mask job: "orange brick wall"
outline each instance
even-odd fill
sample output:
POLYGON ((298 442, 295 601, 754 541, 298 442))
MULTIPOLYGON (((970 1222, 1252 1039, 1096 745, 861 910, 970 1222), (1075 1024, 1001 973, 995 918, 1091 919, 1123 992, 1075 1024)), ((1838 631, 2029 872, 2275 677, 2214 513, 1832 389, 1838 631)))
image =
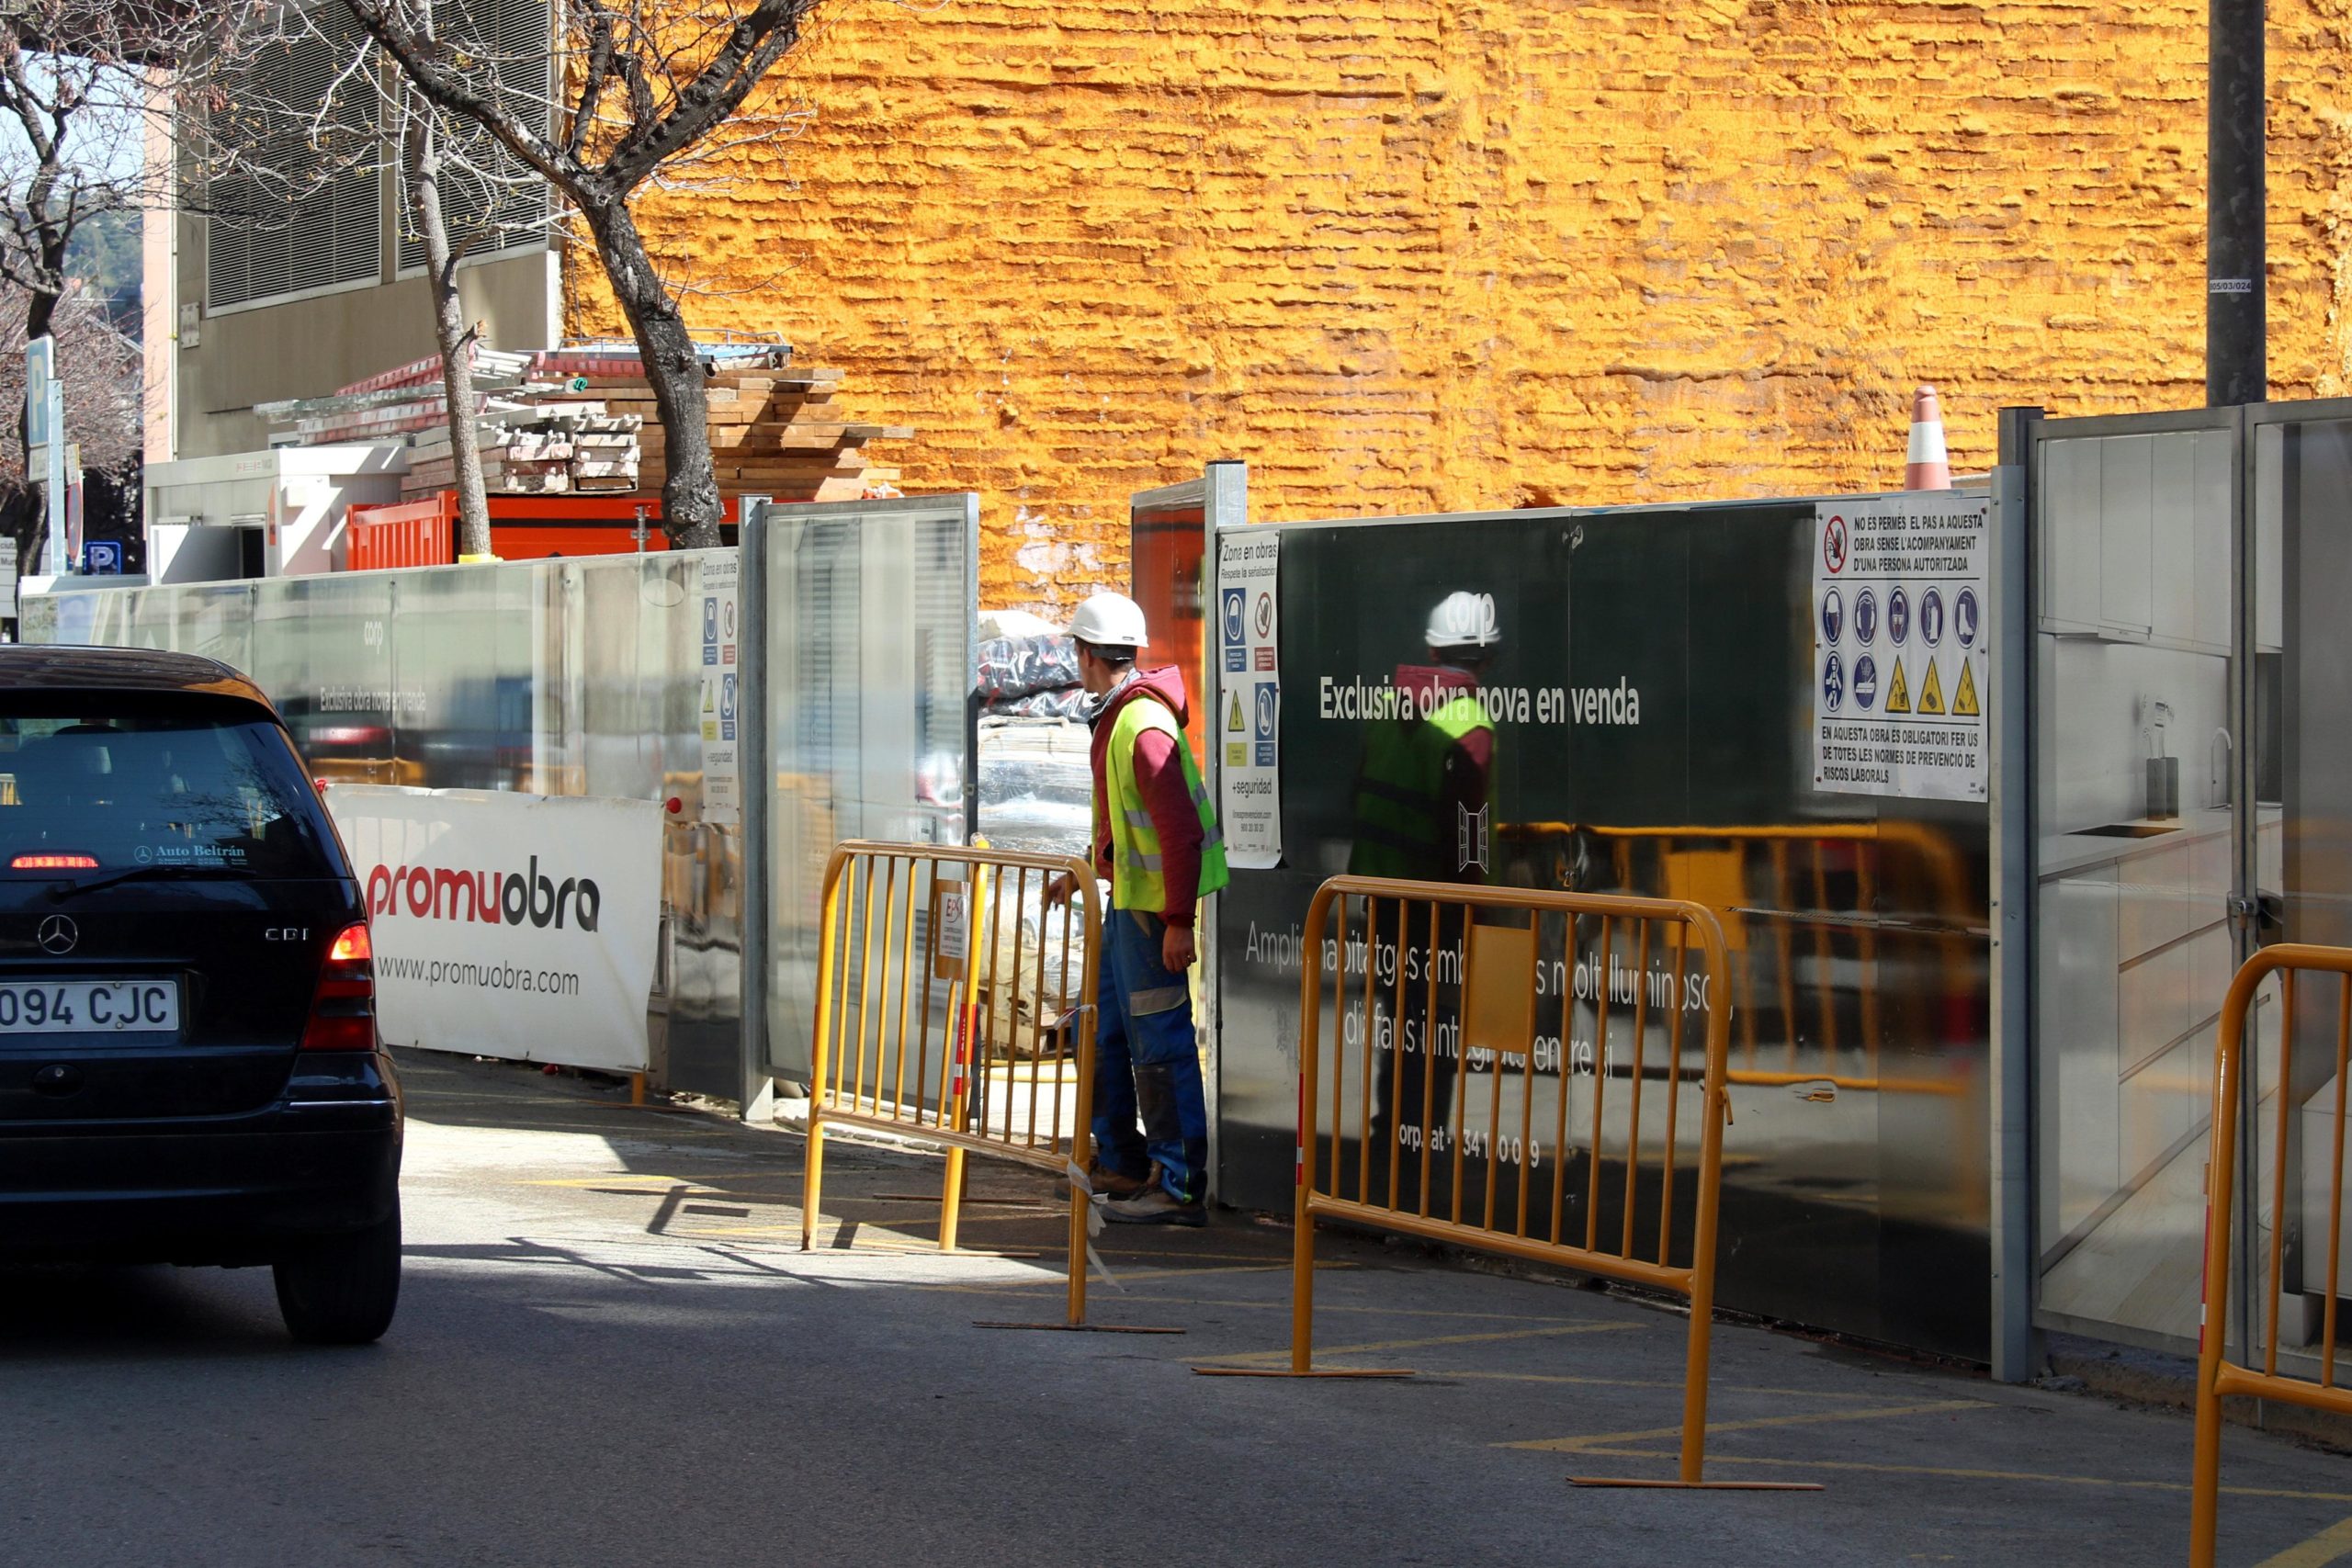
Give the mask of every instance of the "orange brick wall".
MULTIPOLYGON (((755 153, 725 193, 643 197, 639 217, 694 298, 695 324, 782 330, 813 360, 845 367, 859 415, 915 423, 905 485, 983 494, 985 603, 1054 608, 1125 572, 1124 496, 1228 456, 1250 461, 1253 513, 1268 518, 1815 491, 1899 484, 1913 384, 1940 386, 1956 470, 1987 467, 1999 405, 2032 401, 2066 414, 2193 406, 2202 401, 2203 0, 1807 1, 1164 0, 842 0, 786 83, 814 114, 798 141, 755 153)), ((2278 396, 2340 393, 2352 369, 2351 0, 2272 0, 2271 368, 2278 396)), ((608 332, 619 324, 575 265, 570 327, 608 332)))

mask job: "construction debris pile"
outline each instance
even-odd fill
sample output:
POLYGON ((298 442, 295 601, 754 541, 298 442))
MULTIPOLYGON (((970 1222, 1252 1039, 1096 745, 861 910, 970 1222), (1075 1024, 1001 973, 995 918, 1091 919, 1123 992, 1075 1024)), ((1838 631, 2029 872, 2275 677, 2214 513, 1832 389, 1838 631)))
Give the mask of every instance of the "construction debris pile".
MULTIPOLYGON (((473 413, 486 488, 492 494, 659 494, 666 475, 667 441, 639 351, 631 344, 585 343, 553 350, 507 354, 477 346, 472 352, 473 413)), ((897 494, 898 469, 871 467, 865 448, 872 441, 911 438, 911 428, 851 422, 838 403, 841 370, 793 367, 788 344, 714 344, 702 347, 708 433, 721 495, 764 494, 780 501, 833 501, 897 494)), ((420 498, 455 487, 455 464, 440 359, 436 355, 386 371, 323 397, 260 405, 256 412, 305 446, 404 442, 412 448, 402 495, 420 498)))

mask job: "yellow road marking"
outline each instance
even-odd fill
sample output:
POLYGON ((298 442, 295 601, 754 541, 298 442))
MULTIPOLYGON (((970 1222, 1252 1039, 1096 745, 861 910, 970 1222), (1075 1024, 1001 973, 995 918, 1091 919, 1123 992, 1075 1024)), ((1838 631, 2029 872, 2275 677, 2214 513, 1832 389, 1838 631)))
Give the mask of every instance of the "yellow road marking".
MULTIPOLYGON (((1317 1358, 1373 1353, 1607 1332, 1634 1331, 1644 1325, 1627 1323, 1588 1323, 1461 1335, 1388 1340, 1340 1346, 1316 1346, 1317 1358)), ((1248 1362, 1287 1359, 1292 1353, 1288 1346, 1274 1349, 1231 1353, 1192 1359, 1216 1362, 1248 1362)))
MULTIPOLYGON (((1485 1371, 1427 1370, 1425 1376, 1463 1380, 1519 1382, 1543 1384, 1679 1390, 1686 1386, 1683 1380, 1643 1380, 1485 1371)), ((1842 1393, 1791 1388, 1745 1387, 1713 1384, 1715 1393, 1795 1397, 1836 1401, 1864 1401, 1882 1396, 1871 1393, 1842 1393)), ((1317 1311, 1339 1310, 1319 1307, 1317 1311)))
POLYGON ((2346 1519, 2305 1541, 2265 1561, 2257 1568, 2324 1568, 2352 1553, 2352 1519, 2346 1519))
MULTIPOLYGON (((1826 1411, 1709 1424, 1706 1430, 1710 1437, 1719 1433, 1836 1422, 1847 1422, 1982 1408, 1997 1408, 1987 1401, 1956 1400, 1879 1407, 1857 1411, 1826 1411)), ((1602 1448, 1681 1436, 1681 1427, 1678 1426, 1625 1432, 1505 1443, 1497 1447, 1544 1451, 1590 1453, 1602 1448)))
MULTIPOLYGON (((1708 1454, 1707 1465, 1742 1464, 1967 1480, 2030 1483, 2130 1490, 2187 1493, 2188 1483, 1961 1468, 1708 1454)), ((2224 1495, 2279 1500, 2352 1503, 2352 1493, 2331 1493, 2224 1485, 2219 1489, 2224 1495)), ((1612 1448, 1582 1450, 1588 1455, 1672 1461, 1677 1453, 1612 1448)), ((2273 1568, 2281 1563, 2312 1568, 2334 1560, 2285 1557, 2257 1566, 2273 1568)), ((2349 1519, 2305 1546, 2352 1526, 2349 1519)), ((2352 1551, 2352 1535, 2344 1540, 2344 1550, 2352 1551)))

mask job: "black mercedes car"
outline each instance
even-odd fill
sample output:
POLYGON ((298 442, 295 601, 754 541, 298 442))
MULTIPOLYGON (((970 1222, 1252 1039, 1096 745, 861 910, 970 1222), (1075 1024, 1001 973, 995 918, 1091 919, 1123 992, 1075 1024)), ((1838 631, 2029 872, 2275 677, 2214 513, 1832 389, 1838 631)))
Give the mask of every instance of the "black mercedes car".
POLYGON ((401 1095, 375 1029, 371 947, 361 897, 336 832, 277 714, 249 680, 212 660, 157 651, 0 646, 0 1258, 271 1267, 285 1323, 296 1338, 322 1344, 374 1341, 392 1320, 400 1281, 401 1095))

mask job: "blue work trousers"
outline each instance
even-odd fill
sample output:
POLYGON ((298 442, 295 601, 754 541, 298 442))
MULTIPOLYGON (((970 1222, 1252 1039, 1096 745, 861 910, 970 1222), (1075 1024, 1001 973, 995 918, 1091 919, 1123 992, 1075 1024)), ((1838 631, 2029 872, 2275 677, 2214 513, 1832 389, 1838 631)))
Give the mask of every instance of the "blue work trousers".
POLYGON ((1206 1193, 1207 1128, 1204 1096, 1186 976, 1168 969, 1161 959, 1165 923, 1158 914, 1112 908, 1106 913, 1101 957, 1092 1134, 1101 1166, 1138 1180, 1148 1175, 1148 1162, 1158 1163, 1163 1188, 1181 1202, 1199 1202, 1206 1193))

